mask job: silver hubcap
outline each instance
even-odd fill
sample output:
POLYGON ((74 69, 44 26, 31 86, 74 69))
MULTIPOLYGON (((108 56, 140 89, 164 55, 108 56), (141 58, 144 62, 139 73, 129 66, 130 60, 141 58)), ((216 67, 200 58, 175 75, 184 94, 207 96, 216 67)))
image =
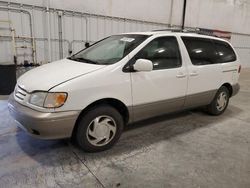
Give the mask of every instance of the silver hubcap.
POLYGON ((216 106, 219 111, 223 111, 225 108, 227 104, 227 94, 225 92, 221 92, 217 99, 217 105, 216 106))
POLYGON ((87 134, 87 138, 90 143, 95 146, 103 146, 109 143, 114 137, 116 133, 117 127, 115 122, 112 117, 106 116, 98 116, 88 125, 87 134))

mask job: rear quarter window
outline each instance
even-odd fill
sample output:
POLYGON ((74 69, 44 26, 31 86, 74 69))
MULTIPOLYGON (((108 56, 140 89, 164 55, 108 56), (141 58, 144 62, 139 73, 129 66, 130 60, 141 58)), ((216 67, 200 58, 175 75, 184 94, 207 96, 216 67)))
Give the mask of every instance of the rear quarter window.
POLYGON ((233 62, 237 60, 236 55, 234 51, 231 46, 227 43, 222 41, 214 40, 212 41, 214 42, 216 49, 218 58, 217 61, 219 63, 233 62))
POLYGON ((236 55, 233 49, 228 43, 223 41, 205 38, 195 37, 181 37, 185 45, 193 65, 204 65, 222 63, 233 62, 237 60, 236 55))

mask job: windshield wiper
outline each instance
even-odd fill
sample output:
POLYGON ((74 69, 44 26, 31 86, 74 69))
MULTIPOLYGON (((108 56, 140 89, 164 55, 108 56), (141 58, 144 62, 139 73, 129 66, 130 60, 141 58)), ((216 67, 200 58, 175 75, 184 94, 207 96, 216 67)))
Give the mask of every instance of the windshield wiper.
POLYGON ((83 62, 84 62, 92 64, 100 64, 98 62, 83 58, 79 57, 72 57, 74 56, 67 58, 74 61, 83 62))

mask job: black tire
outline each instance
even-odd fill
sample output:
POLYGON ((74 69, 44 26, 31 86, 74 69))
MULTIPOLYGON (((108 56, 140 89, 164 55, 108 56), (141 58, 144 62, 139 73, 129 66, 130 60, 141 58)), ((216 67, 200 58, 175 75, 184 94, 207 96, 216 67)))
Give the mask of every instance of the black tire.
POLYGON ((222 86, 217 92, 213 100, 207 107, 207 111, 210 115, 214 115, 217 116, 223 114, 227 108, 227 107, 229 103, 229 97, 230 99, 229 90, 224 86, 222 86), (224 93, 226 96, 226 103, 224 107, 222 108, 224 109, 219 110, 217 107, 218 103, 217 100, 222 93, 224 93))
MULTIPOLYGON (((106 105, 100 105, 98 106, 92 107, 87 113, 82 116, 78 124, 76 135, 76 141, 80 148, 88 152, 98 152, 103 151, 109 149, 117 142, 121 135, 123 130, 124 124, 123 118, 122 117, 120 113, 114 108, 110 106, 106 105), (98 117, 103 117, 103 116, 112 118, 112 119, 115 123, 116 127, 116 131, 112 136, 112 140, 110 137, 110 142, 105 145, 99 146, 93 145, 91 142, 91 136, 89 136, 89 132, 91 124, 98 117)), ((108 134, 112 135, 111 134, 112 132, 108 134)))

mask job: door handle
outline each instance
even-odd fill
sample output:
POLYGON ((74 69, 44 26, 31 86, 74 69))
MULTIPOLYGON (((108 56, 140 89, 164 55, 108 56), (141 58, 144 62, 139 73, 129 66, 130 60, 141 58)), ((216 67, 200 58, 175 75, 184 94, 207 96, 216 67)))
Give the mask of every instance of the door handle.
POLYGON ((182 73, 179 73, 175 76, 178 78, 182 78, 186 77, 186 74, 182 73))
POLYGON ((190 76, 198 76, 198 72, 196 71, 192 71, 190 74, 190 76))

